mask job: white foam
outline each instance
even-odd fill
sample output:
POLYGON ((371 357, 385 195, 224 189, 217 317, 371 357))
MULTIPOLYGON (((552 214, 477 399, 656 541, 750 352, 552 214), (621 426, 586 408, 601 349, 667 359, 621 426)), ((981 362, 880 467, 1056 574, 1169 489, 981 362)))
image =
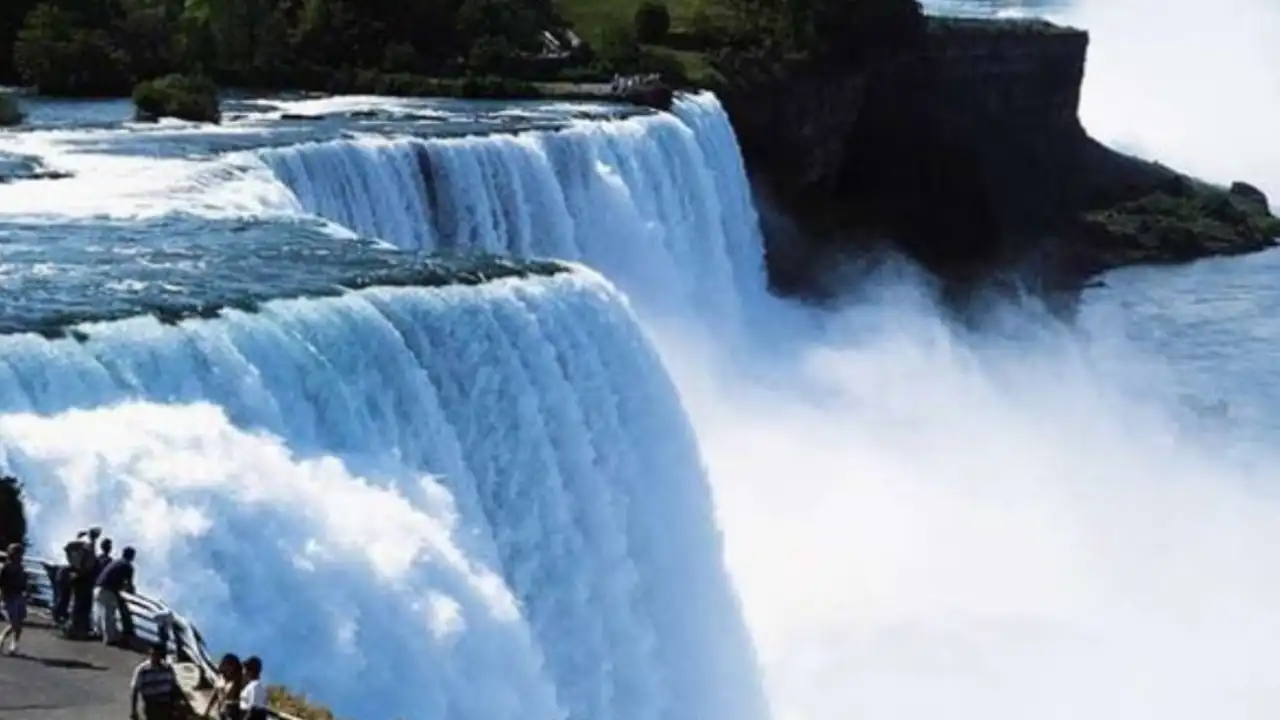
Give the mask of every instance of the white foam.
POLYGON ((738 718, 759 718, 759 694, 740 616, 723 571, 710 499, 691 432, 672 388, 624 301, 602 279, 585 269, 551 279, 498 281, 481 287, 373 289, 338 298, 273 302, 254 314, 230 312, 221 320, 166 326, 147 318, 87 327, 88 341, 49 341, 33 336, 0 337, 0 441, 5 468, 23 478, 39 508, 35 522, 42 551, 53 554, 65 535, 94 516, 118 541, 140 546, 140 585, 170 600, 227 649, 266 655, 276 678, 319 694, 342 714, 473 719, 591 717, 606 720, 692 720, 726 712, 738 718))

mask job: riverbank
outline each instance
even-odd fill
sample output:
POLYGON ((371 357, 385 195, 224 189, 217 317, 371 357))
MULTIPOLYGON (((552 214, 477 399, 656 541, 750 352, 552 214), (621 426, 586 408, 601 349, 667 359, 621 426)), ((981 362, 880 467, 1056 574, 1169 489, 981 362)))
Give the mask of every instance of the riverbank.
POLYGON ((1181 262, 1214 255, 1250 252, 1273 246, 1280 227, 1264 195, 1240 183, 1236 191, 1208 185, 1168 167, 1122 154, 1092 139, 1080 123, 1078 110, 1089 45, 1088 31, 1036 21, 933 19, 918 47, 886 57, 856 73, 839 73, 833 65, 806 61, 746 65, 731 75, 722 95, 740 139, 748 170, 770 206, 789 221, 768 226, 770 267, 775 287, 786 293, 825 295, 837 291, 842 277, 829 269, 889 247, 912 257, 953 287, 964 288, 1009 275, 1032 287, 1075 290, 1099 272, 1124 265, 1181 262))
MULTIPOLYGON (((464 75, 442 77, 404 71, 333 69, 297 63, 283 67, 272 77, 316 93, 581 102, 618 101, 665 109, 674 89, 711 89, 722 98, 735 128, 749 174, 765 210, 769 271, 775 291, 816 298, 839 292, 843 278, 829 269, 888 249, 906 254, 952 286, 964 288, 1011 276, 1032 287, 1077 289, 1100 271, 1128 264, 1175 263, 1212 255, 1251 252, 1272 246, 1280 226, 1264 196, 1213 187, 1164 166, 1124 155, 1090 138, 1077 117, 1090 37, 1086 31, 1039 21, 945 19, 868 21, 852 29, 886 38, 874 53, 835 55, 816 40, 794 53, 767 38, 746 43, 724 29, 734 23, 691 6, 650 3, 618 5, 565 0, 558 12, 575 20, 586 41, 567 28, 548 35, 561 54, 542 59, 505 50, 504 61, 472 57, 464 75), (617 93, 610 82, 610 71, 657 68, 653 92, 617 93), (497 66, 508 74, 482 74, 484 68, 497 66), (642 23, 641 8, 660 17, 642 23)), ((215 102, 179 97, 165 99, 149 92, 138 106, 143 120, 166 115, 216 122, 215 102)), ((226 78, 262 76, 224 72, 226 78)))

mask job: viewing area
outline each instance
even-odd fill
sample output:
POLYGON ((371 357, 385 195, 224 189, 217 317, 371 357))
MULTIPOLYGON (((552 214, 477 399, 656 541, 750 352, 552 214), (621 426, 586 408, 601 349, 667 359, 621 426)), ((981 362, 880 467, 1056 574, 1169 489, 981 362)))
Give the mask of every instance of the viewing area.
MULTIPOLYGON (((29 610, 19 655, 0 655, 0 720, 127 720, 130 716, 130 687, 134 671, 156 643, 164 643, 178 680, 184 704, 178 714, 191 718, 215 717, 203 715, 217 682, 222 682, 217 671, 217 661, 211 656, 201 635, 191 622, 159 600, 137 593, 121 593, 125 612, 132 613, 134 633, 127 641, 128 647, 109 646, 99 641, 65 639, 52 620, 54 563, 32 556, 23 560, 29 583, 29 610)), ((272 710, 270 716, 284 720, 298 719, 272 710)))

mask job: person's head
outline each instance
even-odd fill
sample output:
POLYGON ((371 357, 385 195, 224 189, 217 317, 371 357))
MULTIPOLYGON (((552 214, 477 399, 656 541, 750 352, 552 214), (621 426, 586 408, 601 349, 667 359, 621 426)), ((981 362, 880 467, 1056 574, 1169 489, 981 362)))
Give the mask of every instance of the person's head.
POLYGON ((102 539, 100 545, 101 551, 104 555, 108 555, 111 553, 113 546, 113 541, 109 538, 102 539))
POLYGON ((135 559, 136 551, 133 547, 129 546, 124 548, 122 552, 122 556, 125 561, 131 562, 135 559))
POLYGON ((13 543, 8 546, 6 550, 8 558, 17 561, 22 559, 24 551, 24 546, 19 543, 13 543))
POLYGON ((243 672, 243 668, 239 657, 233 653, 227 653, 221 659, 218 666, 218 671, 221 676, 228 680, 235 680, 240 678, 243 672))
POLYGON ((82 530, 77 532, 76 539, 81 540, 88 538, 89 532, 88 530, 82 530))
POLYGON ((89 528, 87 533, 90 540, 95 542, 101 536, 102 530, 100 527, 95 526, 89 528))
POLYGON ((245 676, 251 680, 260 679, 263 666, 261 659, 256 656, 252 656, 244 661, 243 666, 245 676))
POLYGON ((153 643, 150 648, 149 658, 153 664, 158 664, 164 661, 166 657, 166 648, 164 643, 153 643))

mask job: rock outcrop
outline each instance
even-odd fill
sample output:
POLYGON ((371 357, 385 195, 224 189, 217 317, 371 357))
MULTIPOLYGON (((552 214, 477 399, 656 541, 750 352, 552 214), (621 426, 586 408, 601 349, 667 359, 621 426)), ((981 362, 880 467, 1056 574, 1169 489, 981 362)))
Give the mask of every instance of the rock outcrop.
POLYGON ((823 292, 823 274, 837 256, 893 245, 953 284, 967 285, 1013 269, 1053 287, 1077 286, 1090 275, 1110 267, 1139 262, 1175 262, 1211 254, 1252 251, 1271 245, 1276 230, 1263 193, 1241 182, 1230 191, 1205 186, 1170 169, 1116 152, 1091 139, 1080 124, 1078 110, 1089 39, 1087 32, 1039 21, 933 19, 921 45, 856 72, 802 61, 724 68, 731 85, 720 90, 742 145, 748 169, 764 197, 801 228, 802 241, 768 232, 770 271, 779 291, 823 292))

